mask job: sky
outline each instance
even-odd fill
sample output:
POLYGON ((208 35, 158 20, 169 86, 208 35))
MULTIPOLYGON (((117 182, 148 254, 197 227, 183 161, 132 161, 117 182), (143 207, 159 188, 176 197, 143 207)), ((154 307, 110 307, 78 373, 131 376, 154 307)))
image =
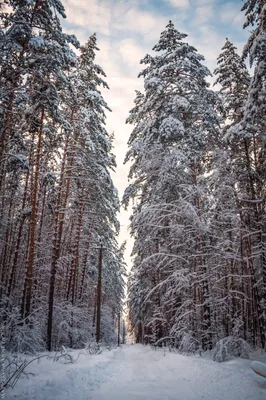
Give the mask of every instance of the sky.
MULTIPOLYGON (((177 30, 187 34, 187 42, 195 47, 205 58, 205 64, 213 73, 217 58, 220 53, 226 37, 233 42, 240 54, 249 36, 248 30, 243 30, 245 16, 241 9, 243 4, 242 0, 94 0, 61 0, 66 10, 67 19, 62 21, 63 28, 66 33, 75 34, 81 45, 85 43, 90 35, 97 33, 97 44, 100 50, 97 54, 96 61, 103 69, 107 76, 106 80, 111 90, 103 90, 102 93, 113 113, 107 113, 107 131, 115 133, 114 147, 117 163, 116 173, 112 175, 113 181, 119 192, 120 198, 128 184, 128 174, 129 166, 123 163, 127 149, 127 142, 133 127, 124 123, 134 103, 135 90, 143 90, 143 81, 137 77, 142 68, 140 61, 147 53, 151 54, 153 46, 157 43, 161 33, 171 19, 177 30)), ((126 211, 122 207, 119 217, 121 228, 119 239, 120 243, 127 239, 127 247, 125 255, 126 262, 130 266, 130 257, 133 241, 128 232, 130 210, 126 211)), ((214 82, 214 78, 210 78, 210 82, 214 82)))

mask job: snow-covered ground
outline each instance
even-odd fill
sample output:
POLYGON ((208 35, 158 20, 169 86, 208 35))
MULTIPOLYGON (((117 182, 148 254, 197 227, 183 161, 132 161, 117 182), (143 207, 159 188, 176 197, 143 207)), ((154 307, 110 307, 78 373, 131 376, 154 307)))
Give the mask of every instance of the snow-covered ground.
MULTIPOLYGON (((155 351, 150 348, 139 345, 125 345, 112 351, 106 351, 100 355, 81 354, 76 363, 63 365, 44 359, 29 368, 29 371, 35 373, 27 378, 20 379, 14 389, 8 389, 5 399, 36 400, 133 400, 138 399, 157 400, 266 400, 266 379, 255 374, 250 368, 251 360, 236 359, 220 364, 204 357, 196 356, 187 356, 161 351, 155 351)), ((259 356, 251 358, 266 363, 266 357, 259 356)))

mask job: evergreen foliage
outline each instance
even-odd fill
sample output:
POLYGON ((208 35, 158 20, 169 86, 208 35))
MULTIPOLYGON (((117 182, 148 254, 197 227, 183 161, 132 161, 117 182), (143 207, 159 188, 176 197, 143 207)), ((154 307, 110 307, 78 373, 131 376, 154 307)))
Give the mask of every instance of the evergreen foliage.
MULTIPOLYGON (((214 92, 207 81, 211 74, 197 50, 187 42, 187 35, 178 31, 170 20, 151 53, 141 60, 143 70, 138 74, 144 83, 144 92, 137 91, 133 109, 129 113, 127 123, 132 125, 125 162, 130 163, 129 184, 124 194, 123 203, 125 207, 133 203, 130 230, 134 238, 133 267, 128 280, 128 323, 137 342, 159 345, 169 344, 186 353, 215 348, 214 360, 221 361, 235 355, 247 355, 250 346, 266 348, 266 217, 265 213, 266 149, 265 123, 266 119, 265 83, 266 77, 266 0, 246 0, 242 8, 247 18, 244 28, 253 27, 241 58, 232 42, 226 39, 214 72, 219 89, 214 92), (245 63, 247 56, 255 71, 251 78, 245 63)), ((104 71, 96 62, 98 48, 96 33, 81 47, 76 38, 61 31, 60 18, 66 18, 61 0, 4 0, 0 5, 0 325, 8 350, 22 352, 59 349, 62 345, 77 348, 95 340, 98 272, 102 262, 101 325, 101 342, 117 343, 120 330, 126 268, 123 256, 126 244, 119 247, 117 242, 119 201, 111 176, 117 167, 113 151, 113 136, 105 128, 106 112, 111 112, 100 91, 108 88, 104 71)))
POLYGON ((170 21, 154 49, 155 55, 147 55, 141 62, 146 68, 138 75, 144 78, 144 93, 136 92, 135 107, 130 112, 127 122, 133 124, 126 161, 132 163, 129 175, 131 182, 124 194, 124 205, 133 200, 133 214, 131 218, 131 232, 135 240, 133 251, 134 261, 128 284, 129 323, 137 341, 161 345, 166 342, 185 352, 211 348, 229 336, 232 343, 241 343, 245 340, 254 347, 265 347, 265 234, 264 177, 265 169, 264 118, 265 44, 264 24, 265 12, 265 2, 248 1, 244 6, 248 16, 247 24, 257 25, 244 51, 244 55, 250 54, 251 61, 255 66, 254 77, 250 77, 243 59, 237 54, 235 46, 227 39, 219 57, 215 75, 220 88, 218 94, 209 89, 206 78, 211 74, 202 63, 204 59, 194 48, 184 41, 187 36, 177 31, 170 21))
POLYGON ((80 50, 80 56, 76 56, 69 44, 79 48, 79 44, 74 36, 63 33, 59 17, 66 18, 63 6, 59 0, 11 0, 5 2, 10 11, 1 13, 0 58, 0 127, 0 167, 1 219, 0 223, 1 319, 3 332, 9 350, 16 351, 48 350, 57 349, 63 345, 78 348, 95 337, 95 294, 98 271, 98 244, 100 239, 104 242, 102 316, 102 340, 116 343, 117 317, 121 311, 124 287, 125 264, 116 239, 119 228, 117 217, 119 206, 118 196, 110 175, 116 166, 112 150, 112 136, 105 130, 105 110, 110 111, 100 92, 101 87, 109 88, 103 79, 104 71, 95 62, 97 47, 95 33, 80 50))
POLYGON ((197 334, 197 329, 202 334, 197 337, 204 348, 211 345, 212 322, 210 318, 210 302, 209 283, 207 278, 208 262, 205 256, 206 249, 209 245, 207 212, 209 203, 207 181, 216 144, 219 140, 219 125, 220 119, 217 113, 220 103, 218 97, 208 86, 206 78, 211 72, 201 63, 204 59, 194 48, 184 41, 187 35, 179 33, 170 21, 155 48, 156 56, 147 55, 141 62, 147 66, 139 75, 144 77, 145 95, 137 93, 135 105, 127 121, 135 125, 129 141, 129 150, 125 161, 133 160, 129 175, 133 182, 126 191, 124 198, 125 205, 131 197, 136 201, 130 229, 135 238, 133 277, 130 281, 130 308, 137 313, 131 317, 134 326, 145 324, 145 336, 156 343, 164 337, 171 337, 181 342, 184 336, 197 334), (134 305, 138 296, 141 296, 140 308, 135 309, 134 305))

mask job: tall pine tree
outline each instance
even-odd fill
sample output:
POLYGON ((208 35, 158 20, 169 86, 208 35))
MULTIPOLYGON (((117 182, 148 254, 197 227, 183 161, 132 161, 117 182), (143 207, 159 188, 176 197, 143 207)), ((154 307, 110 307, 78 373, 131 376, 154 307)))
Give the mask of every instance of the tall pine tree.
POLYGON ((133 181, 126 191, 124 198, 125 205, 130 198, 136 201, 131 222, 131 231, 135 238, 134 252, 135 258, 131 287, 132 291, 142 293, 143 301, 140 310, 130 310, 131 315, 140 315, 134 320, 146 319, 145 334, 158 342, 165 336, 170 336, 179 341, 188 336, 200 341, 204 347, 211 345, 210 292, 208 277, 208 262, 205 256, 207 225, 205 216, 208 205, 206 189, 206 174, 209 170, 213 152, 219 133, 219 120, 215 108, 220 104, 217 95, 209 89, 205 78, 211 74, 202 63, 204 59, 195 48, 184 42, 186 35, 178 32, 170 21, 153 50, 157 53, 153 56, 147 55, 141 62, 147 67, 138 75, 144 78, 145 94, 137 93, 134 108, 131 112, 127 122, 135 125, 129 141, 130 148, 125 161, 133 160, 129 176, 133 181))

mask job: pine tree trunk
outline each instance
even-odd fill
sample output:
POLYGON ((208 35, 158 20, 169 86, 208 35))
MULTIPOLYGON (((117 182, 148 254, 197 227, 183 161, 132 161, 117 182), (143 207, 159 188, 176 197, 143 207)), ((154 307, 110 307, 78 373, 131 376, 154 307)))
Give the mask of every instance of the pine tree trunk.
MULTIPOLYGON (((20 215, 20 218, 18 231, 15 248, 14 253, 13 263, 12 264, 10 277, 8 285, 8 296, 10 296, 12 289, 13 291, 15 280, 16 272, 19 256, 20 247, 21 243, 23 228, 25 220, 25 216, 20 215)), ((29 178, 30 174, 28 170, 26 177, 26 178, 23 197, 21 209, 22 212, 24 210, 26 205, 27 195, 29 180, 29 178)), ((34 139, 32 137, 32 141, 30 155, 30 163, 31 161, 33 149, 33 143, 34 139)))
POLYGON ((6 227, 6 232, 4 238, 4 243, 3 250, 1 258, 1 266, 2 264, 1 273, 1 281, 5 287, 8 279, 9 272, 10 273, 8 264, 7 263, 8 251, 10 248, 10 240, 12 236, 11 232, 12 226, 12 219, 11 217, 13 209, 14 193, 11 197, 6 221, 7 226, 6 227))
POLYGON ((85 250, 83 259, 82 264, 82 273, 80 289, 79 296, 79 300, 83 299, 82 298, 83 293, 85 284, 85 279, 87 268, 87 264, 90 248, 90 237, 85 243, 85 250))
POLYGON ((82 226, 84 209, 83 189, 81 193, 80 202, 79 213, 77 222, 76 233, 74 241, 74 245, 73 270, 73 275, 72 296, 72 305, 74 305, 77 298, 78 288, 78 278, 79 256, 79 249, 82 226))
MULTIPOLYGON (((1 192, 4 185, 5 172, 4 169, 5 162, 4 159, 4 154, 6 147, 6 142, 7 138, 10 128, 10 123, 12 115, 15 95, 15 89, 13 89, 11 94, 5 115, 4 121, 3 123, 2 132, 0 136, 0 190, 1 192)), ((14 86, 18 85, 17 84, 16 82, 14 86)), ((0 218, 2 218, 2 215, 0 215, 0 218)), ((2 211, 4 208, 3 206, 2 211)))
MULTIPOLYGON (((63 231, 64 219, 65 212, 69 194, 70 182, 70 177, 68 177, 66 187, 65 197, 62 205, 63 186, 66 170, 67 153, 69 148, 70 136, 69 131, 68 133, 65 144, 60 175, 56 208, 54 228, 53 250, 50 277, 49 290, 48 311, 47 334, 47 347, 48 351, 52 351, 52 333, 53 313, 54 295, 55 287, 55 283, 57 264, 60 254, 60 250, 63 231)), ((70 124, 72 123, 74 114, 74 108, 72 108, 70 120, 70 124)))
POLYGON ((26 317, 26 319, 29 317, 31 309, 32 292, 33 280, 33 272, 35 252, 36 243, 35 242, 35 234, 36 230, 38 209, 37 208, 37 204, 39 185, 39 179, 40 165, 42 145, 42 138, 44 119, 44 108, 42 108, 40 120, 40 128, 38 138, 37 148, 34 177, 32 198, 31 203, 31 219, 29 237, 29 245, 28 262, 23 294, 21 306, 21 316, 22 318, 26 317))

